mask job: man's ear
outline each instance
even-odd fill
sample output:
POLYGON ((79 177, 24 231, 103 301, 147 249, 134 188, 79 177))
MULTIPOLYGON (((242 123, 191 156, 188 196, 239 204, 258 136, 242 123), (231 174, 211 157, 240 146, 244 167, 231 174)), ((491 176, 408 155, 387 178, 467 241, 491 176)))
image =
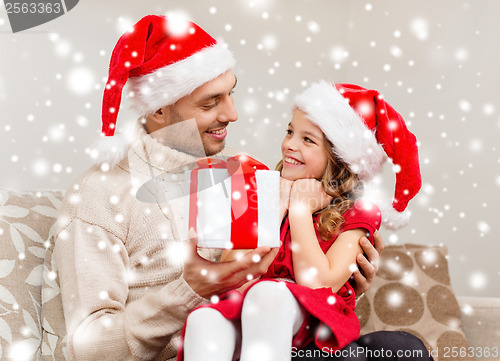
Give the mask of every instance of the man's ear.
POLYGON ((159 109, 155 112, 147 115, 145 126, 149 134, 160 129, 168 125, 170 110, 170 106, 166 106, 159 109))
POLYGON ((170 106, 166 106, 159 109, 155 112, 149 115, 149 116, 153 122, 157 123, 159 125, 167 125, 166 122, 168 121, 169 117, 170 106))

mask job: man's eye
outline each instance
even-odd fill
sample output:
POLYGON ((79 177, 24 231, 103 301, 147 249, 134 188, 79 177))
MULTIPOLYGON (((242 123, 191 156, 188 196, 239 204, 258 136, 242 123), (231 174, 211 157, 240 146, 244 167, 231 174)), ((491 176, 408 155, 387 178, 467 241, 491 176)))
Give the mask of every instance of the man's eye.
POLYGON ((211 104, 202 106, 202 108, 208 110, 214 108, 217 104, 218 103, 213 103, 211 104))

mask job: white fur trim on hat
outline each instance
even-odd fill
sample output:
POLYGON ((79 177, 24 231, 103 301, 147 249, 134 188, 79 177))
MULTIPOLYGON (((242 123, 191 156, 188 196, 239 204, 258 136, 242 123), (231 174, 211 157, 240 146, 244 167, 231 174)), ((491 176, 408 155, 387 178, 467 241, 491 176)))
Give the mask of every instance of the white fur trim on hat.
POLYGON ((110 137, 102 137, 95 142, 91 147, 91 151, 90 154, 96 164, 101 164, 106 163, 112 168, 122 160, 125 156, 127 152, 129 147, 129 143, 123 135, 119 134, 115 134, 114 136, 110 137))
POLYGON ((393 208, 392 203, 388 201, 384 202, 378 202, 377 205, 381 211, 382 219, 382 225, 386 228, 392 230, 397 230, 401 228, 406 226, 409 222, 411 216, 411 212, 407 209, 402 212, 400 212, 393 208))
POLYGON ((156 70, 149 74, 138 77, 131 77, 128 81, 132 108, 142 115, 154 112, 162 107, 173 104, 178 100, 194 91, 197 88, 224 73, 233 67, 235 62, 233 55, 222 41, 218 41, 214 46, 207 47, 196 53, 184 59, 177 62, 156 70))
POLYGON ((361 180, 368 180, 380 172, 387 156, 382 147, 377 141, 374 134, 365 124, 361 117, 350 106, 348 100, 341 95, 334 85, 323 81, 314 84, 296 97, 295 104, 298 108, 305 112, 308 118, 319 127, 334 146, 332 151, 348 164, 352 171, 358 175, 361 180))

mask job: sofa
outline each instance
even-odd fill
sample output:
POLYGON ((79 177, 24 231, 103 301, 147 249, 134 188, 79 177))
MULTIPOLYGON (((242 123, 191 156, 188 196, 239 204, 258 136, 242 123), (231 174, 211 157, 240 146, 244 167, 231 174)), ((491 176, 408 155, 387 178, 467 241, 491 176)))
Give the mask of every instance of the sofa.
MULTIPOLYGON (((379 330, 403 330, 419 336, 436 360, 500 359, 500 298, 455 297, 451 286, 445 247, 403 244, 387 246, 383 254, 380 269, 370 290, 358 299, 356 310, 364 333, 379 330)), ((20 192, 0 188, 0 360, 65 360, 67 356, 65 345, 65 329, 57 277, 57 270, 52 257, 52 246, 51 237, 54 232, 54 224, 64 195, 62 191, 32 191, 20 192)))

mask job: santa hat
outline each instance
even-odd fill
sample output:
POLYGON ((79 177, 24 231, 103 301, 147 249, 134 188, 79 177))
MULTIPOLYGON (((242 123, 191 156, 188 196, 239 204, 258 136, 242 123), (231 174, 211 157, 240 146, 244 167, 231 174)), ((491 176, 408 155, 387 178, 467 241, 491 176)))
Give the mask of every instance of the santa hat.
POLYGON ((128 81, 130 99, 132 108, 142 115, 154 112, 162 107, 170 105, 192 92, 197 88, 222 74, 233 67, 235 59, 224 43, 216 40, 195 23, 174 17, 148 15, 140 20, 118 40, 111 56, 108 79, 104 92, 102 111, 102 133, 105 138, 100 142, 99 160, 114 163, 123 157, 125 149, 121 140, 113 140, 116 127, 116 122, 121 100, 123 88, 128 81))
POLYGON ((395 193, 391 205, 378 205, 382 212, 382 221, 387 228, 396 229, 403 227, 408 223, 410 215, 406 208, 409 202, 417 193, 421 186, 421 178, 416 137, 408 129, 401 115, 397 112, 385 101, 380 93, 374 90, 369 90, 356 85, 348 84, 337 84, 333 85, 324 81, 314 84, 295 98, 295 106, 305 112, 308 118, 320 128, 333 145, 333 151, 363 181, 368 181, 381 172, 383 165, 388 157, 392 160, 396 173, 395 193))

